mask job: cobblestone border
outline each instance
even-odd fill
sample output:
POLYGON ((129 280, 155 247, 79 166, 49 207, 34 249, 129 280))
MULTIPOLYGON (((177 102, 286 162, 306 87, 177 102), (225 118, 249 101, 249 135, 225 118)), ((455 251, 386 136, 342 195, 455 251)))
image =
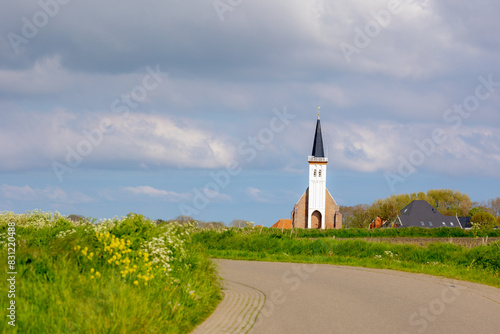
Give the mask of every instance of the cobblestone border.
POLYGON ((225 280, 223 289, 224 297, 222 301, 211 316, 203 323, 196 328, 192 333, 195 334, 221 333, 248 333, 254 324, 257 317, 265 302, 265 295, 260 291, 240 283, 225 280))

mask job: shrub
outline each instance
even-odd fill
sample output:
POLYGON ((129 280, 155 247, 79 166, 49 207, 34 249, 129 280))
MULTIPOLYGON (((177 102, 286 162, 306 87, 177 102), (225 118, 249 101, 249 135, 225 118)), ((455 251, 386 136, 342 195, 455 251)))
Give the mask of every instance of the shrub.
POLYGON ((495 227, 496 223, 495 217, 491 214, 487 212, 479 212, 474 215, 471 219, 473 226, 476 226, 480 228, 478 229, 492 229, 495 227))
MULTIPOLYGON (((9 222, 15 222, 16 242, 16 266, 18 286, 16 290, 16 326, 19 332, 33 333, 38 332, 54 333, 71 332, 94 333, 119 333, 160 332, 171 333, 188 332, 211 312, 220 298, 220 291, 214 266, 208 259, 199 244, 193 242, 191 236, 192 227, 173 224, 157 226, 150 220, 140 215, 130 214, 126 217, 101 220, 91 224, 86 222, 73 222, 60 214, 32 211, 22 215, 6 212, 0 213, 0 248, 6 247, 4 235, 9 222)), ((7 263, 7 253, 4 248, 0 255, 0 262, 7 263)), ((8 302, 7 294, 1 294, 0 303, 5 306, 8 302)), ((0 272, 0 280, 6 281, 7 270, 0 272)))

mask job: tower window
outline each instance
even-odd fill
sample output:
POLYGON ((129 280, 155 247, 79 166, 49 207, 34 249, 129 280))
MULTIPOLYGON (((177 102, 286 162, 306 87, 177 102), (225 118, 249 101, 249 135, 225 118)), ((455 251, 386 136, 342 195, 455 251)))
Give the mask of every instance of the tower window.
POLYGON ((322 170, 319 170, 319 177, 321 177, 321 174, 322 170))
POLYGON ((314 172, 314 176, 315 178, 317 174, 317 170, 315 168, 314 172))

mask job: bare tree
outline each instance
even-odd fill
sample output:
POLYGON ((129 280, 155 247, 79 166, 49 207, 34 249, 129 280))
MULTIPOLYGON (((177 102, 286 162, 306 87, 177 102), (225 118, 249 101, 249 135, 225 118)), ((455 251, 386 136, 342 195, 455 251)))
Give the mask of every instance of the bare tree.
POLYGON ((254 223, 252 222, 239 219, 234 219, 230 224, 229 226, 232 227, 242 228, 249 227, 253 227, 254 225, 254 223))

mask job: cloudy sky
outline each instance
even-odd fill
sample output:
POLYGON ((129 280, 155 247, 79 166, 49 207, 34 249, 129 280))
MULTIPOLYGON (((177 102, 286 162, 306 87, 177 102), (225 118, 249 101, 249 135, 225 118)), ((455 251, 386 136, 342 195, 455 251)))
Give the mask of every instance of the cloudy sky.
POLYGON ((311 152, 318 105, 321 106, 321 120, 328 157, 327 187, 340 205, 356 205, 394 194, 446 188, 468 193, 475 202, 500 196, 500 36, 500 2, 491 0, 466 1, 462 0, 257 0, 137 1, 55 0, 25 1, 5 0, 0 15, 0 209, 19 213, 35 209, 102 218, 136 212, 152 218, 171 219, 183 213, 202 220, 225 221, 244 219, 269 226, 280 218, 289 218, 293 205, 307 187, 307 157, 311 152))

